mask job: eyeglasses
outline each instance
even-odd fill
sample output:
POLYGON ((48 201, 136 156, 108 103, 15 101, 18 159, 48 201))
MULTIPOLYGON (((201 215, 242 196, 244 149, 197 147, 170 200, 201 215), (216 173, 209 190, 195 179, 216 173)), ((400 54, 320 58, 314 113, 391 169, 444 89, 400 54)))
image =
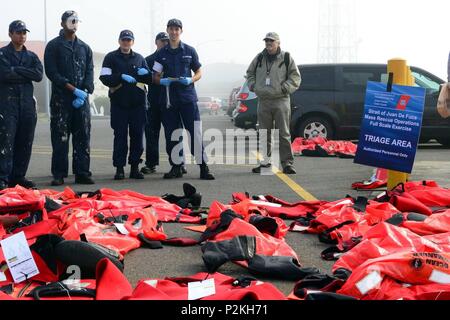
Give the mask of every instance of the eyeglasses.
POLYGON ((265 39, 265 42, 269 42, 270 43, 274 42, 274 40, 270 39, 265 39))
POLYGON ((122 38, 124 39, 120 39, 120 41, 125 42, 130 42, 133 40, 129 38, 122 38))

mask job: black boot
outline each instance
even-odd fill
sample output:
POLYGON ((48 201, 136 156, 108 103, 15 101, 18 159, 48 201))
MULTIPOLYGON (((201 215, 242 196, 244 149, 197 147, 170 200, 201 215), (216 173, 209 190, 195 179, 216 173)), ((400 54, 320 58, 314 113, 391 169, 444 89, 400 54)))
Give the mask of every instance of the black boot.
POLYGON ((116 169, 116 173, 114 177, 114 180, 123 180, 125 178, 124 169, 123 167, 117 167, 116 169))
POLYGON ((182 178, 183 175, 181 167, 182 166, 174 165, 168 173, 164 174, 164 179, 169 179, 182 178))
POLYGON ((75 182, 76 184, 91 185, 95 184, 95 183, 91 177, 92 176, 86 175, 75 175, 75 182))
POLYGON ((35 188, 36 186, 33 181, 30 180, 25 178, 26 177, 20 177, 22 178, 13 179, 13 180, 9 182, 9 187, 13 188, 14 187, 17 185, 19 185, 25 188, 30 189, 35 188))
POLYGON ((130 175, 130 179, 144 179, 144 174, 139 171, 139 166, 137 165, 131 165, 130 175))
POLYGON ((205 180, 215 180, 215 177, 210 173, 209 168, 206 164, 202 164, 201 166, 200 164, 200 179, 205 180))

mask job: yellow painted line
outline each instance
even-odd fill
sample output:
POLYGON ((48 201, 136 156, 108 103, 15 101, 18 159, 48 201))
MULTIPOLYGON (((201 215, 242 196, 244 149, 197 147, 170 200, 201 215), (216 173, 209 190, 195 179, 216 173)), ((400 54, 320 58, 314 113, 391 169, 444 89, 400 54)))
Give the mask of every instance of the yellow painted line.
MULTIPOLYGON (((289 187, 298 195, 302 198, 307 201, 317 201, 318 199, 316 198, 293 180, 290 178, 285 174, 280 169, 273 165, 272 166, 272 172, 289 187)), ((262 159, 262 155, 258 152, 254 152, 255 155, 258 160, 262 159)))

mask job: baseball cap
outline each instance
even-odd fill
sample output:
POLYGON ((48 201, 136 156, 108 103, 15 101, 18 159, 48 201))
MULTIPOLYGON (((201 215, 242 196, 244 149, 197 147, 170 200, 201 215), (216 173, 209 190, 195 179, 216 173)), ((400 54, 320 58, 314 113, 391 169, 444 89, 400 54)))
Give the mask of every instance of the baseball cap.
POLYGON ((16 21, 11 22, 9 26, 9 31, 10 33, 24 31, 30 32, 27 28, 25 23, 23 21, 19 20, 14 20, 16 21))
POLYGON ((180 20, 176 19, 170 19, 167 24, 167 27, 174 26, 178 27, 183 28, 182 23, 180 20))
POLYGON ((63 22, 66 22, 69 17, 70 19, 70 17, 78 22, 79 21, 80 21, 78 17, 78 13, 73 10, 68 10, 64 12, 61 18, 62 23, 63 22))
POLYGON ((132 31, 128 30, 125 30, 121 31, 121 32, 119 36, 119 40, 126 39, 134 40, 134 35, 132 31))
POLYGON ((160 40, 169 40, 169 35, 165 32, 161 32, 157 34, 156 37, 155 41, 160 40))
POLYGON ((274 32, 269 32, 269 34, 268 32, 263 40, 265 41, 266 40, 280 41, 280 38, 278 34, 274 32))

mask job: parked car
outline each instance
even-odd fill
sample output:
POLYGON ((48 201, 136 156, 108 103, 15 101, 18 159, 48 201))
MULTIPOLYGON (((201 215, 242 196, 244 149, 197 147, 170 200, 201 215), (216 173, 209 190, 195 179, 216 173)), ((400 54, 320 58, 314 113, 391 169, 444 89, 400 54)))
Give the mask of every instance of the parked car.
POLYGON ((198 106, 200 114, 205 113, 211 113, 211 107, 214 102, 214 98, 210 97, 199 97, 198 100, 198 106))
POLYGON ((232 89, 232 90, 229 97, 229 103, 228 107, 227 112, 226 112, 228 116, 233 117, 233 113, 236 108, 237 100, 237 95, 241 89, 241 87, 236 87, 232 89))
POLYGON ((246 80, 237 95, 237 104, 232 116, 234 121, 235 126, 245 129, 256 129, 257 121, 257 113, 258 99, 255 93, 250 91, 246 80))
MULTIPOLYGON (((299 66, 302 77, 301 87, 291 95, 291 134, 293 139, 297 137, 310 138, 320 136, 329 139, 335 139, 358 140, 364 109, 365 96, 367 81, 387 82, 388 77, 386 64, 312 64, 299 66)), ((426 89, 426 95, 420 140, 423 143, 435 138, 442 145, 450 146, 450 119, 444 119, 439 116, 436 109, 440 86, 445 81, 427 71, 417 67, 411 67, 412 75, 414 76, 416 85, 426 89)))
POLYGON ((220 99, 216 98, 213 98, 212 102, 210 106, 210 109, 209 114, 213 114, 218 115, 218 113, 220 109, 221 105, 220 99))

